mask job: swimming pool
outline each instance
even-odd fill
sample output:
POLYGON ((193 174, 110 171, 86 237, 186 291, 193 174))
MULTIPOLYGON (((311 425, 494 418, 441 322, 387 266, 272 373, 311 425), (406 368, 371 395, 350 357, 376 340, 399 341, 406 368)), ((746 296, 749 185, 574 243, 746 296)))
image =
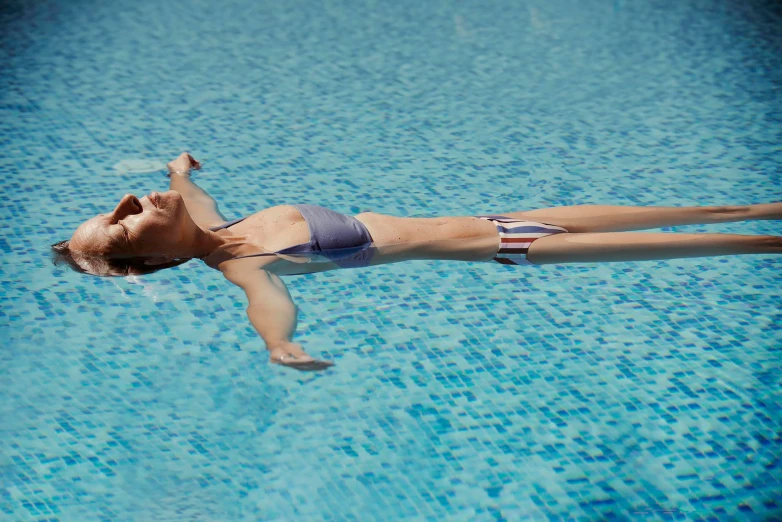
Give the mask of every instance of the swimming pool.
MULTIPOLYGON (((661 1, 401 2, 135 2, 131 5, 44 1, 4 6, 0 106, 2 194, 1 280, 3 517, 12 520, 353 520, 769 519, 780 514, 780 261, 769 256, 529 268, 479 264, 422 262, 290 278, 286 281, 301 310, 298 338, 312 354, 336 361, 335 369, 309 376, 269 365, 244 314, 245 301, 239 290, 196 263, 139 279, 90 279, 49 265, 47 245, 65 238, 82 219, 112 207, 125 191, 140 194, 166 186, 162 171, 145 172, 186 149, 205 162, 196 180, 216 197, 229 218, 285 202, 316 203, 348 214, 366 210, 401 215, 473 214, 583 203, 656 205, 741 204, 780 199, 780 12, 758 2, 661 1)), ((766 221, 675 229, 779 235, 779 226, 766 221)))

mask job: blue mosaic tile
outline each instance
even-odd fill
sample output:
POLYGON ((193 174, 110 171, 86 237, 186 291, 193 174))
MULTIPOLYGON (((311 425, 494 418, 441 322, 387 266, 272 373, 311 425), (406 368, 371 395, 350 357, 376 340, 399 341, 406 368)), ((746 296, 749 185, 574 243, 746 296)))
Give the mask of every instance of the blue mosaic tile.
MULTIPOLYGON (((0 77, 0 258, 2 472, 0 519, 45 521, 120 520, 771 520, 781 517, 780 261, 773 256, 517 268, 480 264, 421 262, 290 278, 288 287, 301 309, 298 341, 337 365, 325 374, 303 376, 268 364, 261 343, 245 318, 243 295, 207 268, 191 263, 152 276, 98 281, 50 266, 47 245, 65 238, 82 219, 112 207, 125 192, 145 193, 165 186, 166 178, 155 168, 185 149, 205 163, 197 181, 218 199, 225 216, 245 215, 272 204, 316 203, 347 213, 371 211, 410 216, 479 214, 585 203, 674 206, 764 202, 781 197, 779 8, 762 2, 488 1, 273 3, 188 1, 113 3, 11 0, 0 9, 3 73, 0 77)), ((666 228, 668 232, 780 233, 778 223, 756 222, 666 228)))

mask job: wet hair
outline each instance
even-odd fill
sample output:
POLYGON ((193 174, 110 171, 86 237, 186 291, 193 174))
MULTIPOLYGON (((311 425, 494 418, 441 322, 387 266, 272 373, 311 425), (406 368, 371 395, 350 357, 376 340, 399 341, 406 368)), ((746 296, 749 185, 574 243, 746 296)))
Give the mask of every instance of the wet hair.
POLYGON ((129 257, 124 258, 85 254, 69 250, 69 239, 51 245, 53 255, 52 260, 56 266, 67 265, 76 272, 90 275, 106 277, 138 275, 144 275, 180 265, 190 260, 190 258, 176 259, 166 263, 152 265, 145 263, 150 259, 145 257, 129 257))

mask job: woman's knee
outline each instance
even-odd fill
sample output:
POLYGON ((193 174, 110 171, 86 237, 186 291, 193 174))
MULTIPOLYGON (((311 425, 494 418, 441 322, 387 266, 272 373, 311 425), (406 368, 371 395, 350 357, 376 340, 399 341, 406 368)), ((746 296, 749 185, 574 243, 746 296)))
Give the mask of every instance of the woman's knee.
POLYGON ((748 206, 732 205, 726 206, 713 206, 708 209, 711 213, 719 215, 740 215, 749 212, 750 208, 748 206))
POLYGON ((759 245, 768 249, 772 253, 782 253, 782 236, 765 235, 763 236, 757 236, 756 241, 759 245))

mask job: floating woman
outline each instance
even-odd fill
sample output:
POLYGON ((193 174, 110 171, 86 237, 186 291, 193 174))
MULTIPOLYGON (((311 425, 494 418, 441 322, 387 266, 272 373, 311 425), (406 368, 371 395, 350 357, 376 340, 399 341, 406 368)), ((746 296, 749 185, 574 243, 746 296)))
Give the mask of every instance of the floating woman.
POLYGON ((491 261, 511 265, 534 265, 654 260, 725 255, 782 253, 782 237, 732 234, 642 233, 628 231, 683 225, 782 219, 782 203, 737 206, 649 207, 583 205, 475 216, 425 218, 403 218, 368 212, 351 217, 314 205, 280 205, 263 210, 244 218, 227 221, 220 213, 214 200, 190 179, 191 170, 201 167, 187 152, 168 164, 171 190, 141 197, 126 194, 111 212, 93 217, 78 227, 70 239, 53 245, 56 263, 65 262, 79 272, 101 276, 142 275, 198 258, 246 292, 248 318, 265 342, 272 362, 300 370, 323 370, 333 363, 310 358, 293 339, 297 310, 280 276, 321 272, 342 268, 366 267, 411 260, 491 261))

